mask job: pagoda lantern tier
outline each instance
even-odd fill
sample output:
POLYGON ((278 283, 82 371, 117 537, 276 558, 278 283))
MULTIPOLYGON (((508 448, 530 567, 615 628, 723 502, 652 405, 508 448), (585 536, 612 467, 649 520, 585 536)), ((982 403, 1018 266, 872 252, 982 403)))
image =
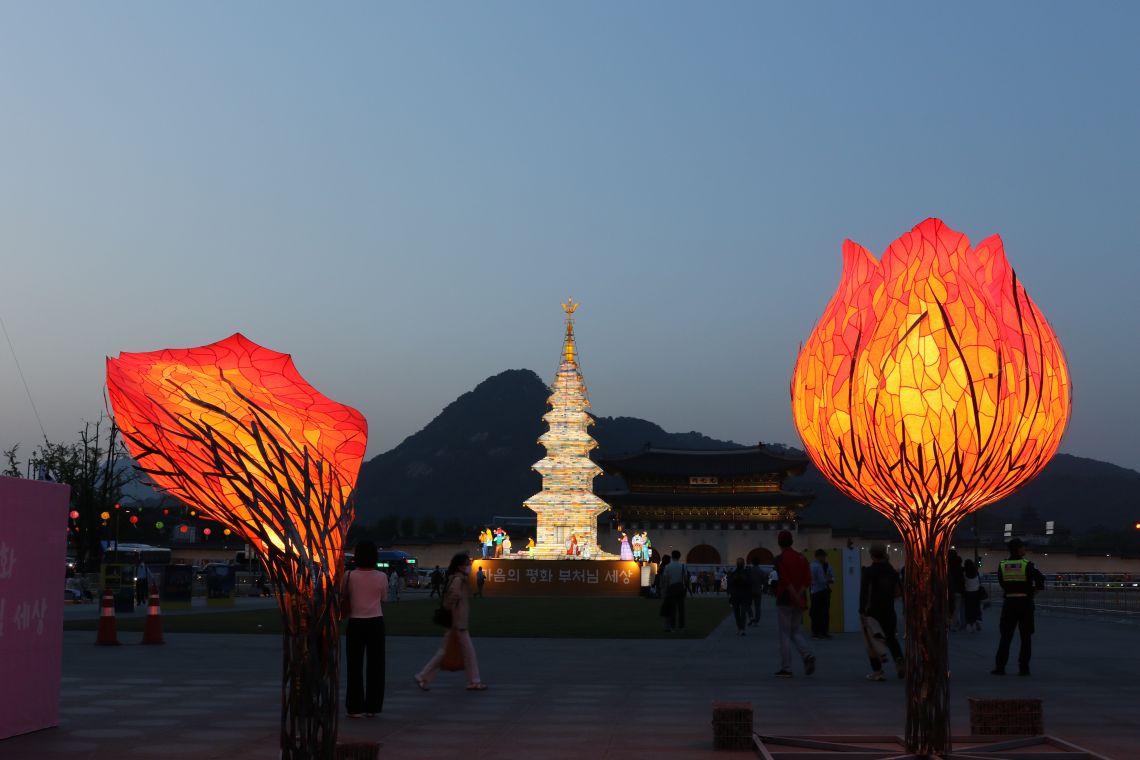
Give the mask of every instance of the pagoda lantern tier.
POLYGON ((589 452, 598 445, 585 429, 594 422, 586 410, 590 407, 585 386, 577 362, 573 330, 573 314, 578 306, 572 300, 562 305, 567 315, 567 327, 561 362, 548 402, 552 408, 543 418, 550 430, 538 439, 546 450, 546 456, 532 467, 543 476, 543 490, 523 503, 537 514, 536 545, 529 556, 548 559, 583 558, 611 558, 615 556, 599 550, 597 540, 597 517, 608 509, 608 505, 593 493, 593 479, 603 471, 589 458, 589 452))

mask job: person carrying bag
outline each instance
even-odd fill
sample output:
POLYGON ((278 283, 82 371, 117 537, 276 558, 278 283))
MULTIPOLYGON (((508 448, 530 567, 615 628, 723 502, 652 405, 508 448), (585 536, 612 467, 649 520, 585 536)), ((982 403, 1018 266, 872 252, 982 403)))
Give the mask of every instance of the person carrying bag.
POLYGON ((469 610, 467 586, 472 561, 465 552, 453 556, 447 572, 442 604, 433 614, 433 622, 447 628, 440 648, 426 666, 413 677, 420 689, 427 691, 431 682, 441 669, 452 671, 466 670, 467 690, 479 691, 486 690, 487 686, 481 682, 477 662, 468 629, 468 618, 469 610))

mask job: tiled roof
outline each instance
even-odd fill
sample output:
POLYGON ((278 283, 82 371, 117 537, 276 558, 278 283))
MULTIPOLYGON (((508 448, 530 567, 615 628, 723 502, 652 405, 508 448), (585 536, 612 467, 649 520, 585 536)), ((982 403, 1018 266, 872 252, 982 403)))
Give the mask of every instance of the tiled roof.
POLYGON ((802 474, 809 461, 806 456, 800 457, 781 454, 761 446, 734 449, 696 450, 658 448, 648 445, 640 451, 616 455, 598 455, 594 461, 609 475, 623 475, 627 474, 696 476, 705 477, 762 474, 788 471, 792 475, 802 474))
POLYGON ((710 508, 798 507, 802 508, 814 501, 814 493, 809 491, 780 491, 737 493, 645 493, 623 490, 598 492, 597 496, 613 507, 633 508, 640 507, 687 509, 703 507, 710 508))

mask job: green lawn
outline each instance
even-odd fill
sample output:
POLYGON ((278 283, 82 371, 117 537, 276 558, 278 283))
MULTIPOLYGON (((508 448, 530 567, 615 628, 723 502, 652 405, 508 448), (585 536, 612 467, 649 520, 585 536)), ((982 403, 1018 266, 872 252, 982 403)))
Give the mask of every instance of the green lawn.
MULTIPOLYGON (((470 632, 477 637, 554 638, 678 638, 661 631, 658 602, 643 599, 570 597, 471 598, 470 632)), ((170 633, 215 633, 278 634, 282 631, 277 609, 171 615, 163 618, 164 631, 170 633)), ((417 599, 384 604, 387 636, 440 636, 443 630, 431 623, 432 612, 438 603, 434 600, 417 599)), ((732 612, 725 597, 717 599, 687 599, 686 605, 687 616, 685 638, 704 638, 732 612)), ((117 621, 119 632, 142 632, 144 618, 125 618, 117 621)), ((95 631, 99 625, 97 619, 64 622, 64 630, 95 631)))

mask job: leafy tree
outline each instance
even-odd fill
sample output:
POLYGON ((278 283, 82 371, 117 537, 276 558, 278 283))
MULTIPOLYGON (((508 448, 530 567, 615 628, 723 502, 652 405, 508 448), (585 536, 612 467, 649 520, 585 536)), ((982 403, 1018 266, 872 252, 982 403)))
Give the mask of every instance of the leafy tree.
POLYGON ((15 444, 12 448, 3 452, 4 457, 7 459, 7 468, 0 474, 11 477, 22 477, 17 458, 17 452, 20 444, 15 444))
POLYGON ((464 530, 462 520, 456 517, 453 517, 446 520, 443 525, 443 535, 456 536, 463 534, 464 530))
POLYGON ((400 527, 399 534, 403 537, 412 537, 415 533, 415 519, 410 516, 406 516, 400 520, 400 527))
POLYGON ((431 516, 425 516, 421 518, 419 526, 419 535, 429 537, 439 534, 438 523, 435 517, 431 516))
POLYGON ((88 423, 78 432, 79 441, 72 444, 45 443, 38 446, 30 461, 31 471, 45 474, 55 481, 70 486, 70 510, 80 513, 75 523, 77 568, 79 572, 88 572, 96 566, 102 554, 100 538, 104 531, 103 511, 111 512, 122 499, 124 487, 138 479, 136 472, 120 463, 130 457, 115 422, 101 414, 98 422, 88 423))

